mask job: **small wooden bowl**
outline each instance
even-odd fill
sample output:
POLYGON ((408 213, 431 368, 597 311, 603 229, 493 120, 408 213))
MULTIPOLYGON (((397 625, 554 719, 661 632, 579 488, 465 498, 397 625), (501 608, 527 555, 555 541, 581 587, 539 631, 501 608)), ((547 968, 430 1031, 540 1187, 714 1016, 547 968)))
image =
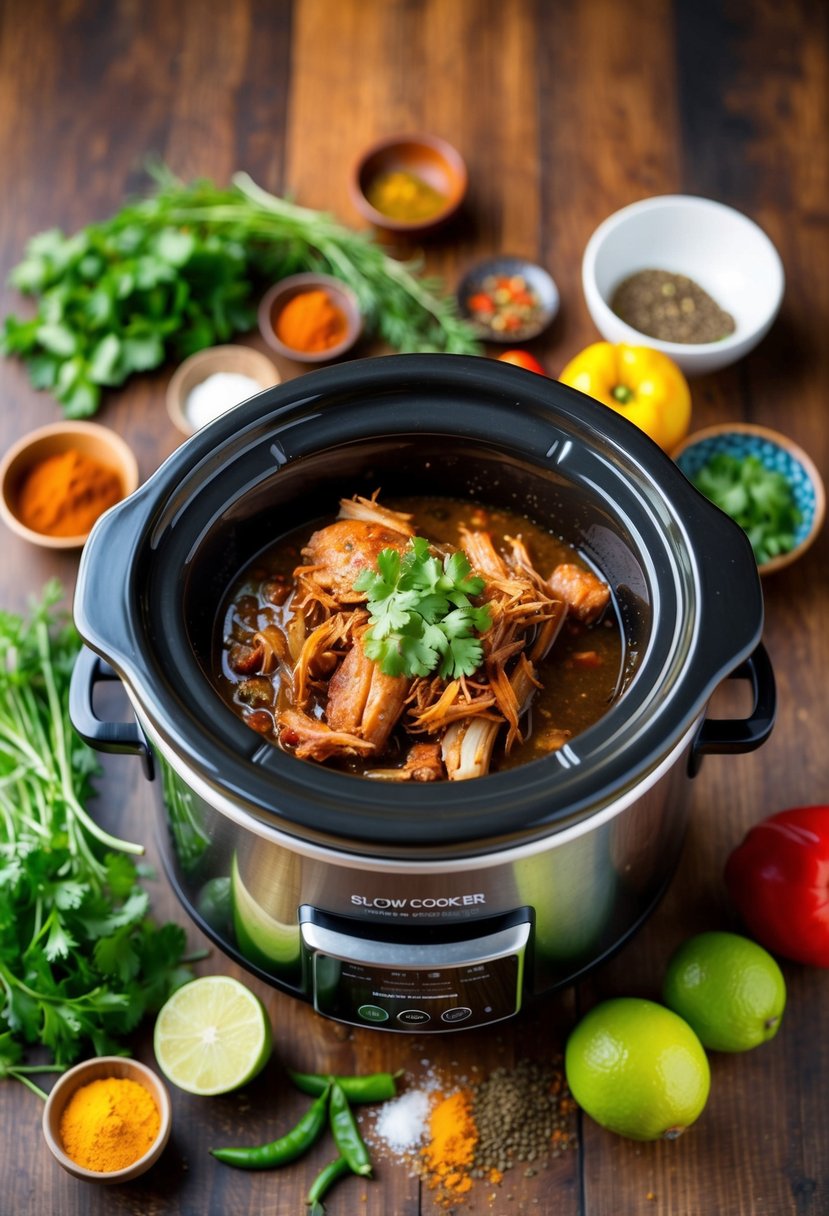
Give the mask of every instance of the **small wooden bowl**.
MULTIPOLYGON (((188 417, 186 406, 189 395, 197 385, 216 373, 240 374, 254 380, 263 390, 280 382, 280 375, 269 358, 264 354, 250 347, 230 344, 213 347, 196 352, 181 363, 169 381, 166 394, 167 411, 173 423, 182 434, 190 436, 198 429, 188 417)), ((237 402, 227 407, 232 408, 237 402)))
POLYGON ((107 1184, 127 1182, 143 1174, 158 1160, 168 1141, 172 1124, 170 1099, 167 1089, 155 1072, 138 1061, 122 1057, 96 1057, 81 1063, 61 1075, 49 1094, 43 1113, 43 1133, 50 1151, 62 1167, 75 1177, 86 1181, 107 1184), (159 1111, 160 1125, 157 1137, 146 1153, 131 1165, 119 1170, 104 1172, 91 1170, 77 1164, 64 1150, 60 1133, 60 1123, 68 1102, 79 1088, 94 1081, 108 1078, 125 1078, 141 1084, 151 1095, 159 1111))
POLYGON ((468 182, 467 168, 461 154, 443 138, 425 134, 385 138, 373 144, 361 155, 353 169, 350 185, 353 201, 363 217, 380 230, 419 235, 437 229, 457 212, 466 194, 468 182), (410 221, 393 218, 376 209, 369 200, 368 193, 372 184, 380 175, 396 171, 404 171, 414 175, 444 196, 446 202, 428 217, 410 221))
POLYGON ((26 434, 10 447, 0 463, 0 515, 9 528, 30 543, 53 549, 69 549, 82 547, 90 532, 72 536, 52 536, 35 531, 24 524, 18 514, 19 497, 24 480, 30 471, 43 460, 74 449, 117 471, 121 482, 123 499, 138 487, 139 473, 136 458, 127 443, 111 429, 95 423, 66 421, 48 425, 26 434))
POLYGON ((278 353, 284 357, 302 363, 317 363, 328 362, 340 357, 353 347, 362 331, 362 318, 356 294, 340 280, 332 276, 309 272, 287 277, 272 286, 263 297, 260 303, 258 317, 260 331, 265 341, 278 353), (288 346, 280 340, 276 333, 275 325, 280 311, 295 297, 309 291, 321 289, 326 292, 334 305, 342 311, 346 322, 346 332, 341 341, 323 350, 317 351, 303 351, 288 346))
POLYGON ((788 566, 806 552, 819 534, 825 518, 825 490, 821 476, 812 460, 796 443, 774 430, 753 424, 732 423, 709 427, 689 435, 671 454, 683 473, 691 480, 713 455, 724 452, 739 458, 754 456, 768 469, 782 473, 789 483, 800 518, 792 549, 758 565, 759 574, 765 576, 788 566))

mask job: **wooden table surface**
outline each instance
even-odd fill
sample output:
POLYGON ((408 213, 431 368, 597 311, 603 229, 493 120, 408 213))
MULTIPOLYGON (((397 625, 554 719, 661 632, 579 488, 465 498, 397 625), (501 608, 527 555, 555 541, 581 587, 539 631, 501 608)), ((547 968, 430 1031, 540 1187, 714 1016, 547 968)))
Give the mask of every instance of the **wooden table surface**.
MULTIPOLYGON (((451 284, 478 255, 507 252, 529 255, 551 268, 561 290, 561 316, 532 349, 553 375, 595 334, 580 291, 580 257, 592 229, 613 210, 649 195, 688 191, 743 209, 764 227, 781 253, 788 279, 782 313, 768 338, 739 365, 693 382, 694 426, 738 419, 780 428, 803 445, 829 474, 829 390, 826 121, 829 54, 826 7, 821 1, 675 0, 376 0, 178 0, 6 0, 0 7, 0 278, 20 259, 27 237, 52 225, 71 231, 107 215, 146 185, 143 164, 158 155, 181 177, 209 176, 223 185, 241 167, 267 188, 360 225, 347 191, 351 165, 362 146, 383 134, 420 129, 445 135, 464 152, 470 172, 469 204, 451 232, 425 247, 427 265, 451 284)), ((216 1165, 206 1150, 216 1143, 270 1138, 291 1124, 304 1102, 282 1083, 284 1065, 345 1072, 403 1067, 413 1082, 429 1063, 453 1077, 526 1058, 546 1059, 560 1051, 579 1012, 613 994, 657 996, 667 957, 680 940, 701 928, 737 928, 721 882, 724 858, 753 822, 783 807, 826 800, 828 791, 829 537, 825 534, 801 562, 766 582, 766 642, 777 671, 779 717, 771 742, 750 756, 710 758, 693 784, 691 824, 682 862, 666 898, 640 934, 589 980, 495 1030, 421 1040, 341 1027, 251 980, 266 1001, 275 1028, 276 1056, 266 1075, 236 1096, 199 1100, 174 1091, 174 1136, 160 1163, 139 1182, 110 1190, 75 1182, 51 1160, 40 1135, 40 1101, 13 1081, 0 1084, 0 1214, 302 1213, 304 1192, 329 1148, 283 1172, 248 1176, 216 1165)), ((675 1143, 636 1144, 573 1115, 576 1146, 529 1180, 513 1169, 499 1188, 475 1186, 465 1210, 475 1213, 555 1212, 559 1216, 804 1216, 829 1212, 829 974, 784 963, 790 1000, 780 1033, 770 1044, 742 1056, 713 1055, 711 1100, 697 1125, 675 1143)), ((98 418, 131 441, 145 478, 180 442, 163 408, 170 366, 111 393, 98 418)), ((330 1215, 407 1216, 436 1211, 432 1197, 399 1159, 378 1156, 376 1182, 344 1184, 330 1199, 330 1215)), ((3 531, 0 604, 16 611, 54 574, 72 591, 78 556, 34 549, 3 531)), ((152 794, 130 758, 106 758, 100 814, 154 849, 152 794)), ((0 363, 0 447, 60 415, 53 399, 32 389, 19 363, 0 363)), ((150 884, 156 916, 186 920, 164 878, 150 884)), ((215 949, 201 970, 237 972, 215 949)), ((6 288, 2 312, 21 309, 19 297, 6 288)), ((298 365, 280 364, 285 379, 302 373, 298 365)), ((151 1061, 146 1037, 134 1049, 151 1061)))

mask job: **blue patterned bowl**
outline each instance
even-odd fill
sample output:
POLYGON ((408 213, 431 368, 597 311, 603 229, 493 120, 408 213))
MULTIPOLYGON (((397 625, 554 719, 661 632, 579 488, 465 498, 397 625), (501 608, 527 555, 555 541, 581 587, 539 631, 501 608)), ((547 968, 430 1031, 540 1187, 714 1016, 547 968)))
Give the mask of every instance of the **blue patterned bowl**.
POLYGON ((715 454, 725 453, 738 458, 754 456, 768 469, 782 473, 789 482, 800 517, 793 548, 758 566, 759 572, 764 575, 785 567, 802 555, 810 546, 820 531, 825 515, 825 490, 820 474, 809 456, 796 444, 783 435, 767 428, 750 424, 734 423, 703 429, 687 437, 672 454, 682 472, 691 480, 715 454))

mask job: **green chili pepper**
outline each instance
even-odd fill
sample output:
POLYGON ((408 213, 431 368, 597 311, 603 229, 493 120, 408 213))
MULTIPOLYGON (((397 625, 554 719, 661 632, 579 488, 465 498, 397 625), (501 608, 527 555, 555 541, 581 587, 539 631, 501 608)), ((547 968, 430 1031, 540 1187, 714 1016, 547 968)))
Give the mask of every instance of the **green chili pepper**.
POLYGON ((308 1151, 319 1137, 325 1125, 330 1091, 327 1086, 295 1127, 283 1136, 269 1143, 254 1147, 230 1147, 209 1150, 218 1161, 240 1168, 253 1170, 274 1168, 288 1164, 308 1151))
POLYGON ((396 1076, 400 1074, 379 1073, 362 1076, 343 1076, 331 1077, 318 1074, 310 1074, 290 1072, 290 1076, 295 1085, 303 1092, 313 1096, 321 1095, 332 1080, 339 1084, 349 1102, 368 1103, 384 1101, 396 1096, 396 1076))
POLYGON ((341 1086, 336 1080, 332 1080, 330 1094, 329 1112, 332 1134, 341 1154, 346 1160, 352 1172, 362 1176, 371 1175, 372 1167, 368 1150, 361 1136, 346 1096, 341 1086))
POLYGON ((324 1216, 324 1207, 322 1200, 334 1184, 345 1174, 351 1172, 349 1164, 346 1158, 340 1155, 326 1166, 317 1176, 307 1194, 306 1202, 310 1207, 309 1216, 324 1216))

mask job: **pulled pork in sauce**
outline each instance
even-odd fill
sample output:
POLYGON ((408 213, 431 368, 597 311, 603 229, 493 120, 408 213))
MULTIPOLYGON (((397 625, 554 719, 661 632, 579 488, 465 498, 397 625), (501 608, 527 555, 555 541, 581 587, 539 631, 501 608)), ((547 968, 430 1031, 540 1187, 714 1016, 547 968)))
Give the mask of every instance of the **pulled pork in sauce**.
POLYGON ((403 552, 416 532, 411 513, 382 506, 375 497, 342 500, 338 520, 314 532, 301 549, 301 561, 289 572, 263 575, 257 596, 236 595, 228 611, 223 651, 225 696, 250 726, 302 759, 329 764, 376 779, 423 782, 467 779, 487 774, 496 757, 503 761, 525 748, 531 706, 546 680, 545 670, 558 667, 572 684, 558 691, 552 707, 536 708, 533 747, 524 760, 565 745, 574 730, 556 719, 556 705, 585 700, 584 680, 601 678, 591 721, 605 711, 617 682, 619 650, 618 629, 613 632, 611 652, 601 645, 585 649, 579 640, 587 628, 607 619, 609 587, 579 563, 576 555, 542 572, 535 568, 521 535, 502 535, 497 542, 487 527, 487 511, 456 503, 462 516, 455 524, 456 544, 430 540, 434 554, 443 557, 460 547, 484 585, 477 602, 488 605, 490 624, 480 636, 483 660, 473 673, 457 677, 388 675, 364 652, 364 636, 370 627, 365 595, 354 584, 386 548, 403 552))

